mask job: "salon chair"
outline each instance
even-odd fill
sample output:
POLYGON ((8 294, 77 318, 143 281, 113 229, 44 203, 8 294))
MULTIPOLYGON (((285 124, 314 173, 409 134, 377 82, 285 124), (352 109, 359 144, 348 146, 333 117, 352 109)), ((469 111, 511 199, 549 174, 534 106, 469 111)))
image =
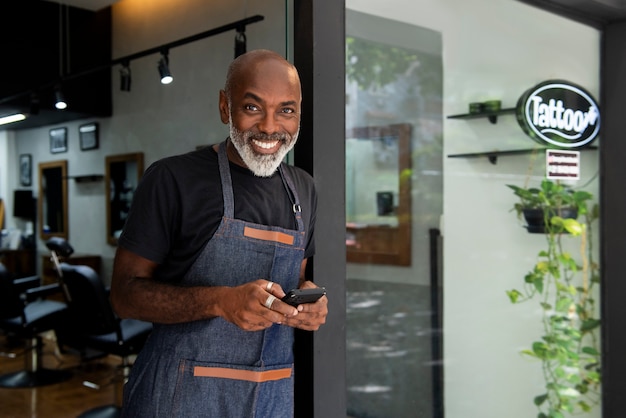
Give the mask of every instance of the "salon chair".
MULTIPOLYGON (((53 237, 46 242, 68 307, 68 321, 57 331, 59 343, 62 349, 66 347, 85 353, 88 349, 109 355, 113 355, 122 358, 121 370, 122 374, 121 378, 113 378, 116 384, 116 403, 92 409, 82 414, 77 418, 113 418, 119 416, 122 390, 131 366, 130 357, 139 353, 152 329, 152 323, 131 319, 120 319, 114 312, 110 303, 109 290, 95 271, 90 267, 83 265, 72 265, 61 262, 59 257, 69 258, 74 251, 71 245, 63 238, 53 237)), ((98 389, 103 385, 91 382, 82 382, 88 387, 98 389)))
POLYGON ((42 365, 42 354, 43 342, 41 334, 45 332, 54 330, 62 324, 67 318, 67 308, 66 304, 44 298, 60 291, 58 284, 41 286, 41 280, 36 276, 17 279, 13 278, 4 265, 0 264, 0 329, 12 337, 26 342, 24 352, 25 366, 23 370, 0 376, 0 387, 9 388, 20 388, 35 387, 57 383, 67 380, 71 377, 71 372, 64 370, 45 369, 42 365))
MULTIPOLYGON (((121 319, 115 315, 109 300, 109 293, 99 276, 91 267, 83 265, 72 265, 65 263, 59 263, 59 281, 64 291, 70 318, 63 329, 58 331, 64 336, 58 340, 62 343, 79 350, 91 349, 122 358, 121 368, 123 377, 117 379, 116 398, 115 404, 93 409, 82 414, 79 418, 96 417, 117 417, 119 413, 119 405, 121 401, 121 393, 130 368, 130 356, 138 354, 152 329, 152 323, 131 319, 121 319)), ((101 385, 85 382, 87 386, 96 388, 101 385)))

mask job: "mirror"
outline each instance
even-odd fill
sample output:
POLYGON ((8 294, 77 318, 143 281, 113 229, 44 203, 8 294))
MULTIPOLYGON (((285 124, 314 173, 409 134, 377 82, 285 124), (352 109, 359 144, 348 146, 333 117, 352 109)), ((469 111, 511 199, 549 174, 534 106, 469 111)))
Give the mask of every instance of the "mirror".
POLYGON ((359 127, 346 132, 346 245, 348 262, 407 266, 411 264, 411 159, 410 150, 411 124, 397 124, 384 126, 359 127))
POLYGON ((40 236, 42 240, 46 240, 52 237, 61 237, 68 240, 68 206, 67 183, 67 160, 58 160, 60 161, 46 162, 39 163, 39 187, 38 210, 38 217, 40 236))
POLYGON ((142 152, 107 156, 105 165, 106 173, 106 189, 107 227, 107 242, 112 245, 117 245, 117 241, 124 225, 130 206, 135 189, 144 171, 144 157, 142 152))

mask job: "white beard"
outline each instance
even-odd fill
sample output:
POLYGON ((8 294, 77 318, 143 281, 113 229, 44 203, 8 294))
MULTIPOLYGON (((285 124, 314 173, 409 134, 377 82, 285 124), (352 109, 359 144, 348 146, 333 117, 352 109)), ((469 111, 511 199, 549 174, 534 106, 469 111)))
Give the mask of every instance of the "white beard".
POLYGON ((240 131, 232 125, 232 117, 229 123, 230 139, 245 164, 256 176, 263 177, 270 177, 275 173, 285 156, 295 146, 299 131, 293 136, 285 133, 278 134, 257 134, 250 131, 240 131), (251 138, 262 140, 279 140, 281 143, 279 150, 273 154, 259 154, 255 152, 251 144, 251 138))

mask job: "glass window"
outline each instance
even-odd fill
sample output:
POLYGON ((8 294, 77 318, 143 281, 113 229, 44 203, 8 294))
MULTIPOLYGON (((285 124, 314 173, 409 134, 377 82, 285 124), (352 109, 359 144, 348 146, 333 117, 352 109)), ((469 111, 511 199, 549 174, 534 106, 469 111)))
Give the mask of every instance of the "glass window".
MULTIPOLYGON (((546 148, 558 149, 522 128, 522 103, 535 86, 554 79, 581 87, 597 103, 600 86, 600 31, 516 1, 450 0, 445 2, 350 0, 346 2, 346 133, 347 383, 348 417, 442 417, 451 418, 484 417, 562 417, 572 411, 601 417, 600 334, 597 212, 593 209, 599 200, 598 141, 579 149, 565 167, 559 165, 570 156, 547 157, 546 148), (520 211, 524 189, 536 189, 544 202, 551 201, 547 230, 533 228, 520 211), (578 172, 578 178, 563 176, 546 182, 547 173, 578 172), (581 204, 571 220, 561 207, 581 204)), ((573 129, 601 122, 594 104, 574 104, 565 97, 535 96, 536 115, 553 134, 571 140, 584 131, 573 129)))

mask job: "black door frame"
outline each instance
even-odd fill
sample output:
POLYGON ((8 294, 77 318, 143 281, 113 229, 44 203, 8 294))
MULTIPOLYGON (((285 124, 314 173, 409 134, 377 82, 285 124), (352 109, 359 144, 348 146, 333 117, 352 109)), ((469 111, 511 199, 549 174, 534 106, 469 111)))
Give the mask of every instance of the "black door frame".
POLYGON ((295 354, 296 358, 296 407, 295 416, 299 418, 313 418, 346 417, 346 305, 345 202, 345 67, 345 2, 341 0, 294 0, 294 64, 299 69, 303 93, 301 130, 294 154, 294 163, 314 175, 318 193, 317 223, 315 228, 316 252, 312 265, 315 283, 326 287, 329 301, 329 313, 326 324, 318 331, 314 333, 303 331, 296 334, 295 354))
POLYGON ((602 298, 602 334, 603 384, 602 397, 604 418, 619 418, 623 416, 623 401, 624 387, 623 378, 626 374, 626 333, 621 322, 626 316, 626 304, 623 299, 626 294, 626 280, 621 262, 626 259, 626 195, 623 182, 626 177, 626 165, 623 160, 626 156, 626 142, 623 137, 626 130, 626 119, 622 113, 626 96, 626 81, 623 76, 626 72, 626 22, 609 24, 604 27, 602 36, 601 79, 601 100, 602 118, 600 156, 600 215, 602 298))

